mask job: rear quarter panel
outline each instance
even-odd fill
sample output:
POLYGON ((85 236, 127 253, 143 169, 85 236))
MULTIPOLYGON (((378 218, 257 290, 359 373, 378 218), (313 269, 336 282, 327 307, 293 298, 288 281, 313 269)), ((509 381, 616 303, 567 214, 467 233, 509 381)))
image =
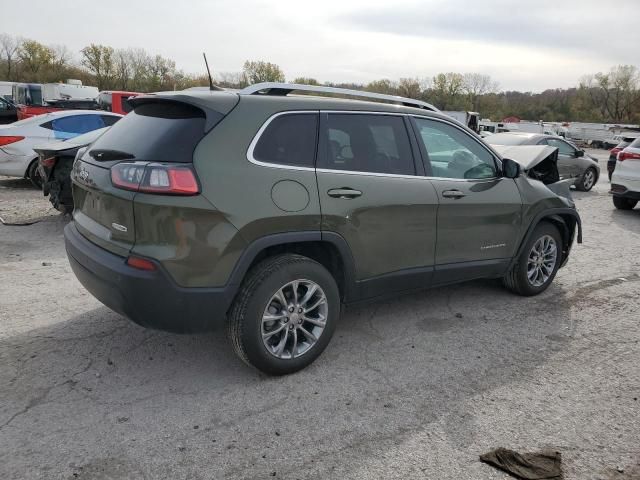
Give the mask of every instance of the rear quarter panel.
POLYGON ((297 170, 257 165, 246 159, 249 145, 260 128, 268 118, 279 111, 289 111, 296 108, 285 108, 282 101, 272 97, 242 99, 238 105, 197 147, 194 158, 194 164, 201 182, 203 194, 228 221, 237 228, 240 236, 247 244, 266 235, 285 232, 320 230, 320 209, 315 170, 297 170), (275 185, 284 181, 286 186, 295 182, 303 187, 308 198, 306 203, 293 211, 285 211, 276 206, 272 198, 272 191, 275 185))

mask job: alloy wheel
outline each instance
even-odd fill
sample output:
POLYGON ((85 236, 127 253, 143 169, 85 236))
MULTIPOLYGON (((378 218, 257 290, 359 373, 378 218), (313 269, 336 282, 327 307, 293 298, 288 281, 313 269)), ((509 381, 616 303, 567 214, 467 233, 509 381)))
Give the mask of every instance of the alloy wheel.
POLYGON ((595 172, 590 168, 585 172, 583 180, 583 186, 584 190, 590 190, 593 186, 595 182, 595 172))
POLYGON ((558 255, 556 241, 551 235, 542 235, 534 244, 529 254, 527 264, 527 277, 530 284, 535 287, 539 287, 545 284, 549 279, 553 273, 556 265, 558 255))
POLYGON ((306 279, 299 279, 286 284, 273 294, 266 306, 262 318, 261 334, 264 345, 270 354, 280 359, 291 359, 299 357, 307 352, 315 345, 325 328, 328 311, 328 305, 325 293, 317 283, 306 279))

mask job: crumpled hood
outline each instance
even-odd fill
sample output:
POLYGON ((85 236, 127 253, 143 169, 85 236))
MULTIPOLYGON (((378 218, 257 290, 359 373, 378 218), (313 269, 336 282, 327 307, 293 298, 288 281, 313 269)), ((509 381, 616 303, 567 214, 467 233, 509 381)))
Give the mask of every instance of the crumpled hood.
POLYGON ((557 147, 541 145, 491 145, 503 158, 508 158, 518 163, 525 172, 555 153, 557 147))

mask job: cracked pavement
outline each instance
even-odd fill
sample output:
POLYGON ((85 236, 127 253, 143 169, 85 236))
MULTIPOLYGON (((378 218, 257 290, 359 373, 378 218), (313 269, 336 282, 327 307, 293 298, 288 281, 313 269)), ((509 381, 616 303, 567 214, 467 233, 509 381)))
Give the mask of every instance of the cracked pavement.
MULTIPOLYGON (((285 378, 268 378, 237 361, 222 333, 179 336, 140 328, 102 306, 79 285, 68 266, 61 238, 66 218, 48 214, 32 226, 0 227, 0 479, 127 479, 318 478, 361 479, 368 478, 503 479, 508 476, 478 461, 479 455, 499 446, 526 452, 549 448, 562 452, 566 479, 640 479, 640 334, 637 323, 640 318, 640 207, 630 212, 614 211, 605 177, 590 193, 573 192, 584 223, 584 244, 575 246, 569 262, 546 293, 532 299, 510 295, 496 281, 470 282, 347 309, 327 350, 310 368, 285 378)), ((47 200, 15 180, 0 179, 0 210, 7 201, 15 209, 46 211, 47 200)), ((606 151, 597 154, 606 161, 606 151)))

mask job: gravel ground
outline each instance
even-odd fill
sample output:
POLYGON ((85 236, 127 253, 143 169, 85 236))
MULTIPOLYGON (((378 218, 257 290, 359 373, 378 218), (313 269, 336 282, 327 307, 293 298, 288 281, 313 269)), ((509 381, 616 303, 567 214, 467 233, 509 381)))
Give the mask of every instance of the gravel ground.
POLYGON ((182 336, 142 329, 111 312, 83 290, 68 267, 61 235, 67 219, 51 212, 45 199, 23 181, 0 179, 0 213, 39 221, 31 226, 0 226, 0 479, 103 479, 340 478, 507 479, 506 475, 478 462, 478 455, 498 446, 529 452, 549 447, 562 453, 566 479, 640 479, 640 357, 638 321, 640 317, 640 208, 630 212, 614 211, 604 177, 591 193, 574 193, 584 224, 584 244, 575 247, 570 261, 544 295, 522 299, 505 292, 498 282, 471 282, 348 309, 328 349, 311 368, 284 378, 268 378, 239 363, 221 334, 182 336))

